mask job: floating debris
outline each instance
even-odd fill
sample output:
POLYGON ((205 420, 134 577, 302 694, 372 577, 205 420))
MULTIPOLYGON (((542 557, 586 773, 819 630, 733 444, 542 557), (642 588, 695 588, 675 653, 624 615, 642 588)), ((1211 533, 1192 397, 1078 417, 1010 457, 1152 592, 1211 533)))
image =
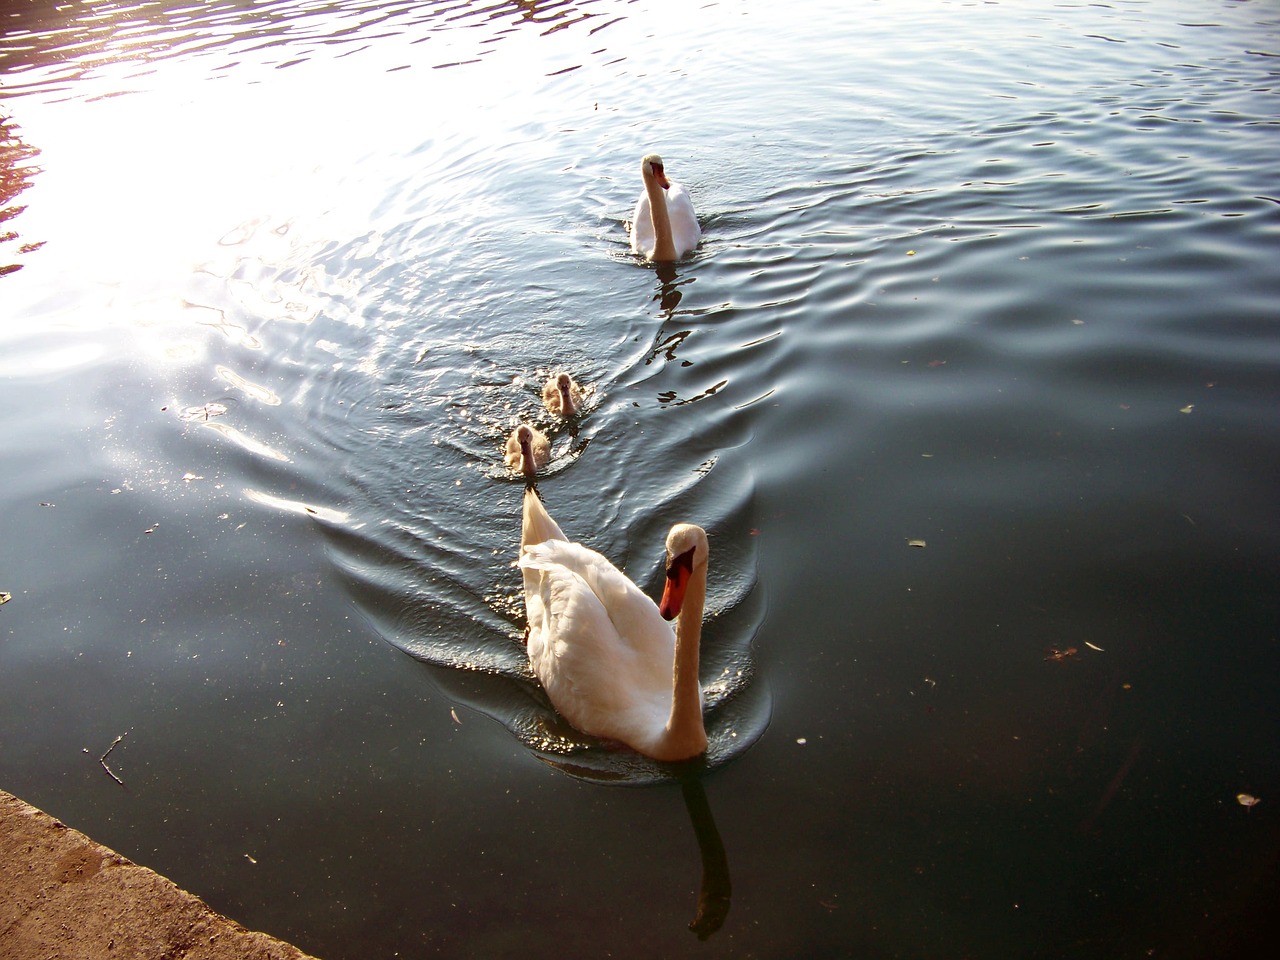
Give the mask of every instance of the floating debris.
POLYGON ((186 421, 206 421, 226 414, 228 410, 226 405, 214 402, 210 402, 199 406, 188 407, 179 414, 179 419, 186 421))
POLYGON ((1260 799, 1249 794, 1245 793, 1239 793, 1236 798, 1239 804, 1247 808, 1251 808, 1261 802, 1260 799))
POLYGON ((1074 647, 1069 647, 1064 650, 1061 650, 1055 647, 1051 647, 1044 660, 1058 662, 1077 655, 1079 650, 1074 647))
POLYGON ((908 546, 915 548, 925 548, 927 544, 925 540, 921 539, 911 539, 907 541, 908 546))
POLYGON ((116 737, 115 739, 99 759, 99 763, 106 772, 115 782, 121 786, 125 786, 124 782, 107 764, 107 758, 119 743, 122 741, 129 731, 126 732, 116 737))
POLYGON ((1087 641, 1085 641, 1085 646, 1092 650, 1099 652, 1105 652, 1104 649, 1097 645, 1087 641))

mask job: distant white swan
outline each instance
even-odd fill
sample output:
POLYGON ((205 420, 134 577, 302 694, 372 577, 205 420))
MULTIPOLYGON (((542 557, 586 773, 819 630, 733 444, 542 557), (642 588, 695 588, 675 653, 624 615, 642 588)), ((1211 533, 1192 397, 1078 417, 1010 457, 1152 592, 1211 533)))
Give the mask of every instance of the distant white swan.
POLYGON ((550 444, 548 438, 536 428, 522 424, 509 435, 505 450, 505 461, 512 470, 522 473, 529 478, 534 478, 550 459, 550 444))
POLYGON ((569 542, 531 488, 524 496, 520 565, 522 570, 528 626, 527 648, 531 666, 557 711, 578 731, 620 742, 659 761, 678 761, 701 755, 707 746, 699 681, 699 647, 706 587, 708 544, 704 529, 687 523, 674 526, 667 539, 666 585, 658 606, 603 556, 582 545, 569 542), (667 620, 679 616, 674 632, 667 620))
POLYGON ((583 396, 583 391, 567 372, 551 376, 542 387, 542 398, 547 410, 553 414, 568 419, 578 414, 583 396))
POLYGON ((665 174, 662 158, 654 153, 643 157, 641 167, 644 189, 636 204, 631 221, 631 250, 653 261, 672 261, 688 255, 697 247, 701 234, 691 199, 682 185, 669 181, 665 174))

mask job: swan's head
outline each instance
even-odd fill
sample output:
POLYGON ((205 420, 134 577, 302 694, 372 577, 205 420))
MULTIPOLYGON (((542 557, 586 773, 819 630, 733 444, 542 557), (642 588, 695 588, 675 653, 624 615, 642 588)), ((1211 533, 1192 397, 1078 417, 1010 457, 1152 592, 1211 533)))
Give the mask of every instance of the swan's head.
POLYGON ((642 160, 642 175, 645 179, 654 178, 663 189, 669 189, 670 183, 665 174, 663 160, 658 154, 648 154, 642 160))
POLYGON ((707 535, 702 528, 691 524, 677 524, 669 533, 666 543, 667 557, 666 576, 663 594, 659 608, 662 616, 669 620, 677 616, 682 608, 687 587, 696 569, 705 573, 709 552, 707 535))

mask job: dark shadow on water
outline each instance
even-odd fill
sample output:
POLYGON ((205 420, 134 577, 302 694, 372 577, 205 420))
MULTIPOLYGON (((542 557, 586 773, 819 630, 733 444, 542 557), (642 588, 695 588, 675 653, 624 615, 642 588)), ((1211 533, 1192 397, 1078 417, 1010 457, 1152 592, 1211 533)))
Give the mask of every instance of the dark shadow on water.
MULTIPOLYGON (((670 765, 681 786, 682 796, 698 846, 701 863, 701 876, 695 916, 687 928, 702 941, 707 940, 723 927, 731 906, 732 887, 726 849, 715 822, 702 779, 707 770, 705 757, 670 765)), ((572 776, 591 780, 591 771, 578 769, 574 763, 543 757, 543 761, 572 776)))
POLYGON ((682 780, 682 794, 698 842, 702 864, 702 873, 696 915, 688 927, 699 939, 705 941, 722 927, 730 910, 732 889, 726 850, 718 830, 700 777, 690 776, 682 780))

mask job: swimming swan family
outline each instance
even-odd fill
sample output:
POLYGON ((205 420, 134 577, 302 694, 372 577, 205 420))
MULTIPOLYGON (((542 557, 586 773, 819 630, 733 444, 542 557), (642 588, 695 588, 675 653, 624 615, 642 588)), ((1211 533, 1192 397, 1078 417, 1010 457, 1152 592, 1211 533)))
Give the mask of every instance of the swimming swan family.
MULTIPOLYGON (((666 579, 661 602, 656 604, 601 554, 568 539, 547 512, 532 484, 549 461, 551 444, 544 432, 524 422, 510 433, 504 449, 505 464, 529 482, 524 495, 519 558, 528 626, 526 643, 530 666, 558 713, 578 731, 622 744, 658 761, 682 761, 701 755, 707 747, 699 672, 699 653, 708 567, 708 537, 701 527, 685 523, 674 525, 666 541, 666 579)), ((661 157, 649 153, 640 164, 645 188, 635 207, 630 235, 632 250, 653 261, 672 261, 691 253, 702 236, 687 191, 667 178, 661 157)), ((544 384, 540 395, 548 413, 565 421, 580 415, 586 391, 566 372, 555 372, 544 384)))

